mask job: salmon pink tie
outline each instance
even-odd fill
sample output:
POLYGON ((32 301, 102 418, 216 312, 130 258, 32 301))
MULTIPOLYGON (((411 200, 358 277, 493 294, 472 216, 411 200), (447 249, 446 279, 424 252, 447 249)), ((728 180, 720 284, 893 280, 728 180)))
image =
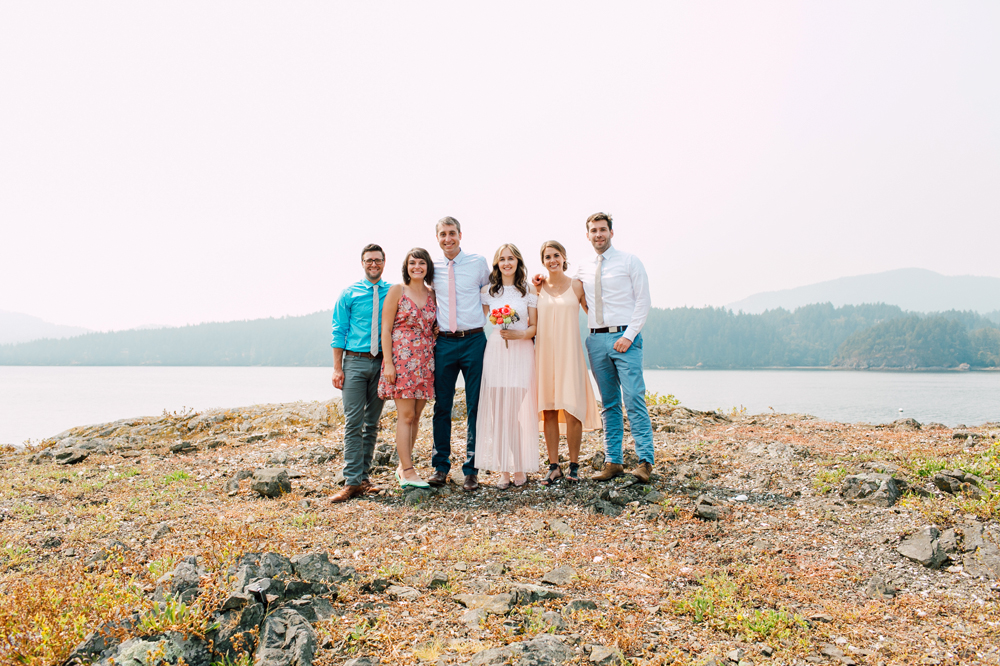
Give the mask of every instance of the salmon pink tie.
POLYGON ((455 260, 450 260, 448 266, 448 282, 449 328, 452 333, 457 332, 457 304, 455 270, 455 260))

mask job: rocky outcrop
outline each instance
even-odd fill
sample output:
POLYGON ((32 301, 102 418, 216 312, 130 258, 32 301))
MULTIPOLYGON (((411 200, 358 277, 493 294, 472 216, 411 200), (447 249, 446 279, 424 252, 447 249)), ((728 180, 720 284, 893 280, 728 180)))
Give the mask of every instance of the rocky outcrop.
POLYGON ((897 480, 890 475, 878 473, 870 473, 847 476, 844 480, 840 493, 844 498, 857 500, 881 507, 889 507, 896 503, 902 494, 897 480))

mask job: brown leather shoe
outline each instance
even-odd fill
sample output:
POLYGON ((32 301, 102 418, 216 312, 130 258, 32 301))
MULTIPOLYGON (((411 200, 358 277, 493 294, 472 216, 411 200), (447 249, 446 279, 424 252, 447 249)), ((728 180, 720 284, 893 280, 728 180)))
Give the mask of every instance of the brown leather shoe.
POLYGON ((606 463, 603 468, 600 474, 590 477, 595 481, 604 482, 612 479, 625 473, 622 464, 606 463))
POLYGON ((474 474, 466 476, 463 486, 463 490, 468 491, 475 491, 479 489, 478 476, 474 474))
POLYGON ((373 485, 367 478, 361 482, 360 486, 361 490, 361 495, 369 495, 378 494, 382 489, 373 485))
POLYGON ((426 480, 428 484, 433 487, 442 487, 447 484, 448 476, 448 471, 443 471, 435 470, 433 474, 426 480))
POLYGON ((638 479, 641 483, 649 483, 651 472, 652 474, 652 464, 643 460, 639 465, 629 472, 632 475, 638 479))
POLYGON ((330 501, 333 503, 341 503, 347 501, 352 498, 363 494, 362 485, 346 485, 331 497, 330 501))

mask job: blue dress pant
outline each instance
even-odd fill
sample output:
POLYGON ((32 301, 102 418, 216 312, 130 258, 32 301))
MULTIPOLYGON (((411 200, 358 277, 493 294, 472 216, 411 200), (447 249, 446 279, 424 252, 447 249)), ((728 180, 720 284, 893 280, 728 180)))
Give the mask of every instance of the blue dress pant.
POLYGON ((622 336, 622 332, 589 334, 586 343, 590 363, 601 394, 605 447, 608 463, 623 464, 622 450, 624 434, 622 403, 623 394, 637 456, 642 461, 654 463, 653 431, 645 399, 645 388, 642 366, 643 359, 641 334, 637 336, 627 351, 623 353, 614 350, 613 345, 622 336))
POLYGON ((463 337, 438 337, 435 346, 435 398, 433 418, 433 435, 434 443, 431 463, 435 470, 447 473, 451 466, 451 437, 452 411, 458 374, 462 373, 465 383, 465 396, 467 412, 467 430, 465 458, 462 470, 465 475, 477 474, 479 470, 474 466, 476 425, 484 355, 487 340, 483 331, 463 337))

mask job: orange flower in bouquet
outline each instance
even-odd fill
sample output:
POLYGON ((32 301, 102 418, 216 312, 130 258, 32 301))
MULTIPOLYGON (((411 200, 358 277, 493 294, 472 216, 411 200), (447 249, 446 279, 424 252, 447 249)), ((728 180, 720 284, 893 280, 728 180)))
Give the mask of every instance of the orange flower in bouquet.
MULTIPOLYGON (((508 305, 491 310, 489 317, 491 324, 496 325, 500 325, 503 330, 509 329, 510 324, 520 321, 520 317, 516 311, 508 305)), ((509 341, 504 340, 506 348, 509 348, 509 341)))

